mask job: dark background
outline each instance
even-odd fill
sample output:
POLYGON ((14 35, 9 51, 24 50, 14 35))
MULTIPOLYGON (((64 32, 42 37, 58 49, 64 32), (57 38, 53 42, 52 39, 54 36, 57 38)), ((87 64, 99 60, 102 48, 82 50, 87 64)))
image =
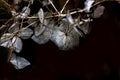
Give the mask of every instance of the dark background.
POLYGON ((119 80, 120 70, 120 43, 120 5, 116 2, 109 2, 107 3, 103 3, 103 4, 106 8, 106 9, 103 16, 102 17, 98 19, 94 19, 94 20, 91 24, 90 22, 91 31, 87 38, 85 39, 81 39, 81 43, 79 47, 73 50, 67 51, 60 51, 55 44, 50 41, 47 43, 43 45, 39 45, 29 39, 30 40, 23 40, 24 44, 22 52, 17 55, 24 57, 30 61, 31 62, 31 66, 26 67, 25 69, 19 70, 15 70, 11 64, 6 62, 5 59, 6 59, 7 51, 5 48, 0 47, 0 59, 1 57, 0 66, 0 74, 1 79, 0 80, 88 80, 86 79, 93 80, 119 80))

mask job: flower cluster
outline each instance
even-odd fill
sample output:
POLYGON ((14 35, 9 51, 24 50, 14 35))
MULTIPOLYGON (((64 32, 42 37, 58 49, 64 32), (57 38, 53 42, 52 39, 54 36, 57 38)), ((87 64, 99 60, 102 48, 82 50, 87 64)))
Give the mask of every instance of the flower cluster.
MULTIPOLYGON (((59 49, 64 50, 68 50, 73 49, 78 46, 79 46, 80 41, 80 37, 85 37, 89 32, 89 24, 92 20, 91 17, 91 8, 94 2, 94 0, 86 0, 84 4, 85 4, 85 7, 82 9, 75 11, 71 11, 69 10, 65 12, 67 13, 63 13, 65 7, 69 1, 70 0, 66 0, 66 4, 64 5, 62 10, 59 12, 54 5, 51 0, 41 0, 43 6, 52 5, 55 10, 55 12, 49 11, 50 10, 45 10, 41 7, 37 13, 32 15, 30 15, 31 10, 30 7, 34 2, 34 0, 22 0, 28 2, 28 6, 23 7, 23 8, 21 12, 17 12, 11 11, 14 19, 15 19, 12 24, 8 27, 7 26, 7 31, 4 33, 0 39, 0 46, 2 46, 13 50, 13 55, 10 61, 17 69, 21 69, 31 64, 24 58, 18 56, 17 60, 16 57, 15 53, 20 53, 22 49, 23 45, 22 40, 31 38, 34 41, 39 44, 44 44, 48 42, 50 40, 57 45, 59 49), (84 12, 86 16, 86 18, 83 18, 80 14, 84 12), (78 16, 73 16, 74 14, 78 14, 78 16), (19 63, 21 64, 18 64, 19 63)), ((98 6, 94 11, 93 13, 92 11, 93 16, 92 18, 96 18, 100 17, 103 13, 104 11, 104 7, 102 6, 98 6)))

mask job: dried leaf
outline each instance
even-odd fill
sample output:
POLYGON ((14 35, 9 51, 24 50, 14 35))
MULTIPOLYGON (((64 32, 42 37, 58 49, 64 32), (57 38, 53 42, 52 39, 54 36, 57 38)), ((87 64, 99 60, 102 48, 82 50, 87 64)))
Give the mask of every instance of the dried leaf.
POLYGON ((22 29, 24 30, 20 33, 20 37, 23 39, 27 39, 31 37, 33 33, 33 31, 29 28, 25 28, 27 29, 22 29))
POLYGON ((21 69, 25 68, 25 67, 30 65, 30 62, 24 58, 22 57, 16 56, 14 53, 10 61, 12 63, 16 69, 21 69))
POLYGON ((43 23, 44 19, 44 12, 42 8, 41 7, 38 13, 38 16, 41 23, 43 23))
POLYGON ((100 16, 104 13, 105 7, 103 6, 97 6, 97 7, 94 11, 93 17, 96 18, 102 17, 100 16))

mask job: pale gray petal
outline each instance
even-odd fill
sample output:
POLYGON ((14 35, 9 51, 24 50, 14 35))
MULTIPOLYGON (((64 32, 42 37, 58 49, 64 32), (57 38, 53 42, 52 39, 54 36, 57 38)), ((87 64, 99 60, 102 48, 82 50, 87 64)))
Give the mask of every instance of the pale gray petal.
POLYGON ((35 36, 40 36, 45 30, 45 25, 44 27, 41 23, 41 25, 37 27, 36 26, 34 30, 35 36))
POLYGON ((29 28, 25 28, 27 29, 22 29, 24 30, 20 33, 20 37, 23 39, 27 39, 31 37, 33 33, 33 31, 29 28))
POLYGON ((44 19, 44 12, 42 8, 41 7, 38 13, 38 16, 41 23, 43 23, 44 19))
POLYGON ((24 58, 22 57, 16 56, 14 53, 10 61, 14 66, 16 69, 22 69, 30 65, 30 62, 24 58))
POLYGON ((12 42, 13 46, 10 47, 13 47, 16 52, 19 53, 20 53, 20 52, 22 49, 23 45, 22 40, 18 37, 13 37, 12 42))
POLYGON ((33 41, 34 41, 39 44, 43 44, 47 43, 50 39, 51 38, 52 30, 50 29, 45 28, 47 29, 39 36, 37 36, 33 35, 32 37, 33 41))

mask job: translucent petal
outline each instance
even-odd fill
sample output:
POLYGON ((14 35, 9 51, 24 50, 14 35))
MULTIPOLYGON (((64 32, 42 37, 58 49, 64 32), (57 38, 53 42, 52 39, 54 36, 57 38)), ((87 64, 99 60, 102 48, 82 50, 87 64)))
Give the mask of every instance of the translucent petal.
POLYGON ((47 43, 50 39, 51 38, 52 30, 50 29, 45 28, 47 29, 43 32, 45 33, 43 33, 39 36, 37 36, 33 35, 32 37, 33 41, 34 41, 39 44, 43 44, 47 43))
POLYGON ((8 30, 8 32, 12 33, 19 30, 19 24, 20 23, 16 22, 12 24, 8 30))
POLYGON ((15 49, 14 50, 18 53, 20 53, 20 52, 22 49, 23 44, 21 39, 18 37, 13 37, 12 42, 13 46, 11 47, 15 49))
POLYGON ((13 38, 6 41, 0 44, 0 46, 2 46, 8 48, 13 49, 17 52, 19 53, 22 49, 23 44, 21 39, 17 37, 13 37, 13 38))
POLYGON ((38 13, 38 16, 41 23, 43 23, 44 19, 44 12, 42 8, 41 7, 38 13))
POLYGON ((42 34, 45 30, 45 25, 44 27, 41 23, 41 25, 37 27, 35 27, 34 32, 35 32, 35 36, 38 36, 42 34))
POLYGON ((13 45, 12 44, 11 40, 8 40, 8 41, 1 43, 0 46, 7 48, 9 48, 13 45))
POLYGON ((71 33, 66 33, 66 34, 63 32, 57 29, 55 30, 57 31, 54 31, 52 36, 51 39, 59 48, 59 49, 63 50, 67 50, 72 49, 78 46, 79 44, 79 36, 75 31, 73 28, 70 32, 71 33))
POLYGON ((104 12, 105 7, 103 6, 97 6, 97 7, 94 12, 93 17, 95 18, 99 18, 104 12))
POLYGON ((24 29, 20 34, 20 37, 23 39, 27 39, 31 37, 33 33, 33 31, 29 28, 24 29))
POLYGON ((51 36, 51 41, 52 41, 59 47, 63 47, 64 43, 65 45, 65 40, 66 38, 65 33, 60 31, 61 30, 55 30, 53 33, 52 38, 51 36))
POLYGON ((25 68, 25 67, 30 65, 30 62, 24 58, 22 57, 16 56, 14 53, 10 61, 12 63, 16 69, 21 69, 25 68))

